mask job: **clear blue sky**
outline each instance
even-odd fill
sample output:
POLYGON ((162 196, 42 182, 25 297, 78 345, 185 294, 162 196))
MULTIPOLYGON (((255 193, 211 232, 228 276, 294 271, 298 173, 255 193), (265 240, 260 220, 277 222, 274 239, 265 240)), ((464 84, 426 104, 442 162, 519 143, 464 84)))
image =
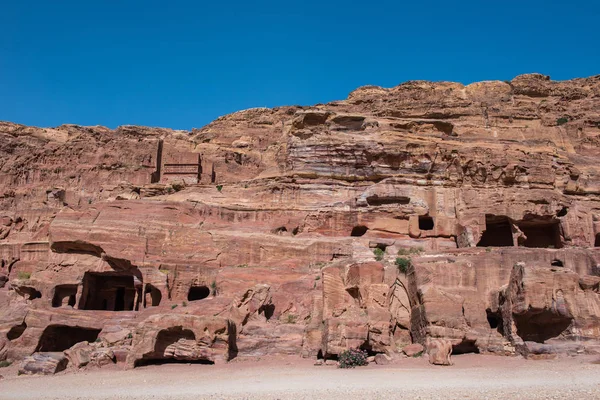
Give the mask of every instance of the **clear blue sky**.
POLYGON ((202 1, 24 0, 0 1, 0 119, 31 125, 52 126, 69 123, 115 127, 123 123, 189 129, 202 126, 221 115, 249 107, 321 103, 344 98, 356 87, 369 84, 391 87, 409 79, 450 80, 466 83, 491 79, 508 80, 521 73, 540 72, 559 80, 600 74, 600 3, 596 0, 409 1, 389 0, 202 1))

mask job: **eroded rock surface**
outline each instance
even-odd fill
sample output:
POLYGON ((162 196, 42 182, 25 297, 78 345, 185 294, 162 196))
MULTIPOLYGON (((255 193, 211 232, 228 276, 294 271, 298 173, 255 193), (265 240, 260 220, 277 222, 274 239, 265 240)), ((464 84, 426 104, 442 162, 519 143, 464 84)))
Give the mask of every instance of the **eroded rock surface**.
POLYGON ((374 354, 392 354, 415 342, 431 351, 427 343, 443 343, 454 354, 472 352, 540 358, 599 351, 600 328, 600 76, 557 82, 536 73, 504 82, 492 81, 469 84, 411 81, 390 89, 370 86, 357 89, 345 100, 309 107, 254 108, 221 117, 205 127, 188 131, 126 126, 115 129, 66 125, 54 128, 37 128, 0 122, 0 360, 19 361, 37 353, 67 353, 73 367, 123 363, 132 366, 156 361, 216 362, 233 358, 285 354, 332 358, 345 349, 358 346, 374 354))

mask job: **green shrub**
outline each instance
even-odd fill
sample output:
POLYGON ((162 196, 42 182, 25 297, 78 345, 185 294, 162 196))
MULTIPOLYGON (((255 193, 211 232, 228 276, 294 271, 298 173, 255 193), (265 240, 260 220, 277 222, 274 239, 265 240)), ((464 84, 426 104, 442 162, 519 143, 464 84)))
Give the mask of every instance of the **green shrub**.
POLYGON ((566 117, 560 117, 562 118, 558 118, 556 122, 558 126, 565 124, 568 122, 568 118, 566 117))
POLYGON ((216 189, 220 192, 222 191, 223 185, 218 185, 217 184, 216 189))
POLYGON ((187 307, 187 302, 183 301, 182 303, 182 307, 187 307))
POLYGON ((297 316, 293 314, 287 314, 286 318, 286 322, 289 324, 295 324, 297 319, 297 316))
POLYGON ((398 270, 401 272, 406 274, 409 266, 411 262, 410 259, 411 258, 398 257, 395 262, 398 267, 398 270))
POLYGON ((212 281, 211 286, 211 291, 213 296, 217 296, 217 295, 219 291, 216 281, 212 281))
POLYGON ((403 248, 399 249, 398 254, 399 255, 417 255, 423 252, 425 250, 421 247, 411 247, 409 248, 403 248))
POLYGON ((10 366, 12 363, 9 361, 3 360, 5 361, 0 361, 0 368, 2 368, 10 366))
POLYGON ((172 310, 176 308, 178 305, 176 304, 172 305, 171 308, 172 310))
POLYGON ((379 248, 375 248, 373 251, 376 260, 379 261, 383 260, 385 252, 383 249, 379 248))
POLYGON ((341 352, 338 357, 339 368, 353 368, 357 366, 364 366, 368 365, 367 359, 368 355, 366 351, 359 349, 350 349, 341 352))
POLYGON ((19 279, 23 280, 30 279, 32 273, 21 271, 19 272, 18 273, 18 279, 19 279))

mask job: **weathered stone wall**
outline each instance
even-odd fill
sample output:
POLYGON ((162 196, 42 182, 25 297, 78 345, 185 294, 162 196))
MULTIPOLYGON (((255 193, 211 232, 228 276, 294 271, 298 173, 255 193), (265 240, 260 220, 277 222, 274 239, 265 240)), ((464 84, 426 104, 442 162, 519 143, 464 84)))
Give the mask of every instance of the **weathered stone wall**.
POLYGON ((60 329, 77 329, 76 338, 96 331, 99 341, 70 350, 71 365, 152 362, 168 359, 212 361, 277 354, 334 357, 348 347, 361 347, 373 353, 394 352, 412 342, 452 347, 453 352, 520 353, 533 357, 597 351, 599 338, 600 207, 600 76, 556 83, 541 75, 522 75, 509 82, 452 83, 408 82, 391 89, 360 87, 345 100, 317 106, 250 109, 222 117, 203 128, 185 131, 127 126, 114 129, 68 125, 47 129, 0 123, 0 337, 2 358, 20 359, 48 346, 60 329), (200 334, 196 327, 206 326, 210 335, 200 334))

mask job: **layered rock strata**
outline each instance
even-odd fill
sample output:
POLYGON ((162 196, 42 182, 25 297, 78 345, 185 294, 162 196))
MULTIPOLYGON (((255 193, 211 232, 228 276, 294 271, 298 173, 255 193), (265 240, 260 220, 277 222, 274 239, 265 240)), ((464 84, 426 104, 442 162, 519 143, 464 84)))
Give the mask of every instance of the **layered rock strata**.
POLYGON ((490 81, 471 84, 413 81, 388 89, 372 86, 356 89, 346 100, 310 107, 256 108, 227 115, 202 128, 186 131, 128 126, 115 129, 69 125, 45 129, 0 122, 0 360, 25 360, 26 371, 49 371, 69 360, 71 367, 117 363, 131 366, 172 361, 213 363, 244 357, 284 354, 334 358, 344 349, 358 347, 373 353, 393 353, 412 343, 420 343, 449 363, 448 353, 477 352, 542 358, 599 351, 600 326, 600 76, 557 82, 539 74, 521 75, 509 82, 490 81))

